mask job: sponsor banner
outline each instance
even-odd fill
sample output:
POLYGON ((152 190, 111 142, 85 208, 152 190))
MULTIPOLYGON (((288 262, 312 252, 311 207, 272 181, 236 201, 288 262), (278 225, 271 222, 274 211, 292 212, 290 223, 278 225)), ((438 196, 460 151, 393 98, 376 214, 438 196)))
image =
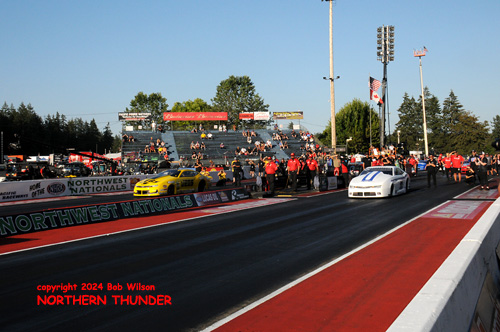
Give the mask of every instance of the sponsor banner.
POLYGON ((253 120, 254 118, 254 113, 252 112, 242 112, 244 113, 239 113, 239 119, 242 120, 253 120))
POLYGON ((244 113, 239 113, 239 119, 242 120, 250 120, 263 121, 267 121, 270 119, 269 112, 242 112, 244 113))
POLYGON ((333 190, 338 188, 338 186, 337 177, 335 176, 333 177, 327 177, 327 190, 333 190))
POLYGON ((254 112, 254 120, 261 121, 269 121, 270 117, 269 112, 254 112))
POLYGON ((5 181, 0 183, 0 202, 14 201, 65 196, 103 193, 133 190, 136 183, 148 176, 145 175, 132 175, 128 176, 82 177, 39 180, 15 181, 5 181))
POLYGON ((73 195, 92 194, 108 192, 113 192, 133 190, 135 184, 146 177, 138 175, 136 176, 115 176, 93 177, 82 177, 68 178, 68 183, 69 194, 73 195))
POLYGON ((138 121, 149 120, 152 118, 152 114, 150 113, 144 113, 124 112, 120 112, 122 113, 118 113, 119 119, 119 121, 138 121))
POLYGON ((320 182, 320 191, 324 191, 338 189, 338 181, 336 176, 330 176, 328 177, 320 176, 319 180, 320 182))
POLYGON ((0 202, 23 200, 52 197, 63 196, 69 195, 67 179, 51 179, 49 180, 5 181, 0 183, 0 202))
POLYGON ((274 120, 291 119, 303 119, 303 112, 301 111, 298 111, 294 112, 273 112, 273 118, 274 120))
POLYGON ((212 192, 206 192, 193 194, 161 197, 127 201, 116 203, 103 204, 83 206, 41 211, 23 214, 0 216, 0 237, 8 236, 81 225, 100 222, 104 222, 128 218, 135 218, 145 216, 168 213, 195 207, 206 206, 225 202, 236 201, 249 198, 250 196, 244 189, 238 188, 212 192))
POLYGON ((194 193, 195 201, 196 199, 197 206, 203 206, 217 204, 222 202, 220 194, 217 192, 204 192, 200 193, 194 193))
POLYGON ((163 112, 163 120, 166 121, 227 121, 228 117, 227 112, 163 112))

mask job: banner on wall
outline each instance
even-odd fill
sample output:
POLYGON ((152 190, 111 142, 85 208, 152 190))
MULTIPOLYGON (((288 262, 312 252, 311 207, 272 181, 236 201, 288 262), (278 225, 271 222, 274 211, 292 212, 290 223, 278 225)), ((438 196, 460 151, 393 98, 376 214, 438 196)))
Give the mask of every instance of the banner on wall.
POLYGON ((239 113, 239 119, 242 120, 254 120, 254 113, 252 112, 242 112, 244 113, 239 113))
POLYGON ((40 211, 28 213, 4 216, 0 216, 0 237, 35 232, 52 229, 68 227, 100 222, 104 222, 121 219, 161 214, 177 211, 194 207, 199 207, 251 198, 246 190, 242 188, 236 188, 212 192, 206 192, 184 195, 169 196, 102 204, 91 205, 40 211))
POLYGON ((269 112, 241 112, 243 113, 239 113, 239 119, 242 120, 248 120, 263 121, 267 121, 270 119, 269 112))
POLYGON ((276 120, 288 120, 299 119, 303 119, 303 112, 301 111, 297 111, 295 112, 273 112, 273 119, 276 120))
POLYGON ((133 190, 136 183, 148 176, 145 175, 133 175, 129 176, 83 177, 40 180, 18 181, 6 181, 0 183, 0 202, 46 198, 73 195, 94 194, 108 192, 116 192, 133 190))
POLYGON ((227 112, 163 112, 163 120, 166 121, 228 121, 228 116, 227 112))
POLYGON ((118 113, 119 119, 119 121, 138 121, 149 120, 152 118, 152 114, 150 113, 144 113, 124 112, 120 112, 122 113, 118 113))

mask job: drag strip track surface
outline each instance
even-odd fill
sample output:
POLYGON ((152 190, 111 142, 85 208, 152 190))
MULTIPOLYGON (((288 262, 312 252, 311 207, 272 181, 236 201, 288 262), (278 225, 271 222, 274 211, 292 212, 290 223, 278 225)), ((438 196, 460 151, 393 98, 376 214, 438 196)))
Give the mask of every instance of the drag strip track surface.
MULTIPOLYGON (((426 188, 421 180, 412 183, 413 188, 409 194, 388 199, 366 200, 347 199, 347 191, 336 192, 305 198, 293 198, 279 204, 215 215, 134 231, 0 256, 0 305, 2 330, 100 330, 105 331, 136 330, 197 331, 209 325, 318 267, 350 251, 383 233, 469 189, 466 185, 441 183, 438 188, 426 188), (67 294, 98 295, 107 297, 107 305, 87 305, 77 304, 43 305, 37 304, 37 295, 48 294, 36 289, 40 285, 58 285, 77 284, 78 289, 67 294), (137 305, 115 304, 112 295, 169 295, 172 304, 156 305, 137 305), (126 289, 126 283, 154 286, 155 290, 131 291, 126 289), (89 283, 102 284, 103 288, 92 291, 81 289, 81 285, 89 283), (124 290, 107 290, 108 284, 121 285, 124 290)), ((68 231, 78 232, 78 227, 71 227, 68 231)))

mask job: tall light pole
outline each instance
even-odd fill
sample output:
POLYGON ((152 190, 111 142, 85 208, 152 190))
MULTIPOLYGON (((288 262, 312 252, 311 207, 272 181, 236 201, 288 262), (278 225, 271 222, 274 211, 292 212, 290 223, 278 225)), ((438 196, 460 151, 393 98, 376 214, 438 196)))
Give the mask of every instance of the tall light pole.
POLYGON ((3 163, 4 163, 4 159, 3 142, 3 131, 1 131, 0 134, 0 164, 3 163))
POLYGON ((334 77, 333 56, 333 0, 321 0, 330 2, 329 7, 329 36, 330 58, 330 91, 331 113, 331 144, 336 154, 336 144, 337 146, 336 134, 335 108, 334 81, 334 77))
POLYGON ((422 107, 423 113, 423 125, 424 137, 425 151, 425 155, 428 156, 429 155, 428 144, 427 131, 426 116, 425 103, 424 90, 423 81, 422 68, 422 64, 421 57, 426 55, 427 50, 424 45, 423 50, 414 51, 414 57, 418 57, 419 59, 420 74, 421 86, 422 107))
POLYGON ((382 105, 380 133, 380 147, 383 147, 385 144, 385 110, 388 98, 386 98, 387 80, 387 65, 390 61, 394 61, 394 26, 383 26, 377 28, 377 59, 384 64, 384 70, 382 84, 382 98, 383 102, 382 105))

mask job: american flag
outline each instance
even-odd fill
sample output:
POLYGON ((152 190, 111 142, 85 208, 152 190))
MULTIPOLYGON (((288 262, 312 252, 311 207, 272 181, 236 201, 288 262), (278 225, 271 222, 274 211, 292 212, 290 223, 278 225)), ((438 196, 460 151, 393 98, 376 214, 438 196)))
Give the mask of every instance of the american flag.
POLYGON ((381 85, 381 83, 380 81, 375 79, 371 77, 370 76, 369 81, 370 90, 377 91, 381 85))

